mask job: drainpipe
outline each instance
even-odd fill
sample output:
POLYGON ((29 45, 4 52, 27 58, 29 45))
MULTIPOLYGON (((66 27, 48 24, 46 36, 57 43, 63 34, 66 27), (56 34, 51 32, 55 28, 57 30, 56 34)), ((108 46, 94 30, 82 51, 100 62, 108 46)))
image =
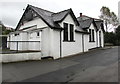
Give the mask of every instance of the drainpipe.
POLYGON ((82 34, 82 49, 84 53, 84 34, 82 34))
POLYGON ((98 48, 98 36, 97 32, 99 31, 96 31, 96 44, 98 48))
POLYGON ((62 41, 61 34, 62 30, 60 30, 60 58, 62 58, 62 41))

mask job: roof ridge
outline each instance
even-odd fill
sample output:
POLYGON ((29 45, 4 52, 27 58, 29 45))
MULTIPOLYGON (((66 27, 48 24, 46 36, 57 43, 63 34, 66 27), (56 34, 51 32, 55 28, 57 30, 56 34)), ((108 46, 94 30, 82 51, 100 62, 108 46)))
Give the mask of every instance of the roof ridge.
POLYGON ((52 14, 52 15, 61 13, 67 11, 71 10, 69 9, 65 9, 67 10, 60 11, 52 14))
MULTIPOLYGON (((101 19, 96 18, 85 15, 81 15, 92 19, 101 20, 101 19)), ((81 17, 76 17, 79 18, 81 17)))
POLYGON ((86 21, 89 20, 93 20, 93 18, 88 18, 90 19, 87 19, 79 21, 80 22, 86 21))
POLYGON ((51 13, 55 13, 54 12, 44 9, 31 5, 28 6, 34 7, 38 9, 40 9, 51 13))

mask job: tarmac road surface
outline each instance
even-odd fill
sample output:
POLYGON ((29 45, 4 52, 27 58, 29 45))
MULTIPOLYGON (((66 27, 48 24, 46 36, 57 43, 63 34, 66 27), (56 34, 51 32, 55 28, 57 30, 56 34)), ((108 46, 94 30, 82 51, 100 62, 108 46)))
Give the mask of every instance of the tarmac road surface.
POLYGON ((51 60, 33 61, 23 62, 15 63, 3 64, 2 71, 3 69, 3 82, 118 82, 118 55, 119 55, 118 51, 118 47, 111 47, 113 48, 108 48, 93 50, 89 52, 78 55, 65 58, 57 60, 51 60))

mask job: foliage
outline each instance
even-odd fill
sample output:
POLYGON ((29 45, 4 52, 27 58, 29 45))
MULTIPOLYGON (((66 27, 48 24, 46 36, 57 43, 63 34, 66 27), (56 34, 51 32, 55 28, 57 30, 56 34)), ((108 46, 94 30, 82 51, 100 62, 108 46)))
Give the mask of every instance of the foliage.
POLYGON ((116 37, 117 45, 120 45, 120 25, 119 25, 116 30, 115 35, 116 33, 116 37))
POLYGON ((118 23, 118 19, 115 13, 113 12, 111 12, 111 18, 110 23, 114 26, 118 25, 119 21, 118 23))
POLYGON ((1 35, 6 35, 15 30, 10 30, 6 29, 6 28, 1 22, 0 27, 0 35, 3 34, 1 35))
POLYGON ((115 33, 111 32, 105 32, 104 36, 105 40, 104 38, 106 44, 107 43, 112 43, 114 45, 120 46, 120 25, 116 28, 116 32, 115 33))
POLYGON ((105 43, 113 43, 111 44, 116 45, 116 37, 114 33, 112 32, 105 32, 104 36, 105 40, 105 43))
POLYGON ((111 24, 114 26, 117 26, 119 22, 118 23, 118 19, 115 13, 110 11, 111 10, 107 7, 103 6, 100 10, 101 14, 99 17, 103 20, 104 20, 106 28, 106 33, 108 29, 108 25, 111 24))

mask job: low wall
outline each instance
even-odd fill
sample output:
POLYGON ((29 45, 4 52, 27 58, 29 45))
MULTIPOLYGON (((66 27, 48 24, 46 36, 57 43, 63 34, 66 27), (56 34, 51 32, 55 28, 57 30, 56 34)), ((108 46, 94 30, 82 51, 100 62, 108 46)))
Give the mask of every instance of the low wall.
POLYGON ((0 62, 4 63, 11 62, 25 61, 30 60, 41 60, 41 52, 36 52, 32 53, 20 53, 8 54, 4 54, 0 55, 1 57, 2 55, 2 60, 0 60, 0 62))

